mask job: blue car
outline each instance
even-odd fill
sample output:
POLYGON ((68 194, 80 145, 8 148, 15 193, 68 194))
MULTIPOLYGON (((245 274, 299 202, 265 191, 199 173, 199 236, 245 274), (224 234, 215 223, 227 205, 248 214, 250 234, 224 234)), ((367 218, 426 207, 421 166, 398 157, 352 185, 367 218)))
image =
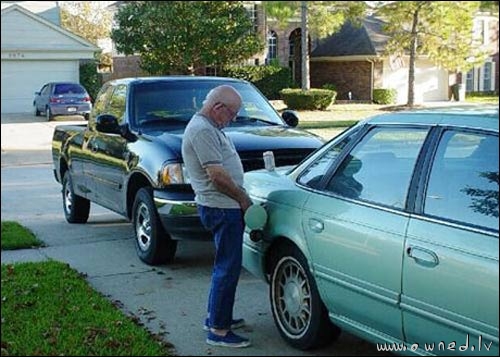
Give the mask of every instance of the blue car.
POLYGON ((44 113, 48 121, 53 120, 55 116, 71 116, 78 115, 83 117, 88 121, 92 106, 91 97, 83 86, 77 83, 67 82, 53 82, 43 85, 40 91, 35 92, 35 97, 33 103, 35 116, 39 116, 44 113))
POLYGON ((267 222, 261 230, 246 229, 244 244, 244 267, 254 275, 268 281, 271 308, 276 326, 284 340, 296 348, 306 350, 333 342, 343 329, 375 343, 377 349, 402 354, 432 355, 471 354, 498 356, 499 282, 499 153, 498 138, 499 124, 498 107, 470 107, 438 108, 383 114, 359 123, 322 146, 297 166, 245 173, 245 186, 255 204, 262 204, 267 212, 267 222))

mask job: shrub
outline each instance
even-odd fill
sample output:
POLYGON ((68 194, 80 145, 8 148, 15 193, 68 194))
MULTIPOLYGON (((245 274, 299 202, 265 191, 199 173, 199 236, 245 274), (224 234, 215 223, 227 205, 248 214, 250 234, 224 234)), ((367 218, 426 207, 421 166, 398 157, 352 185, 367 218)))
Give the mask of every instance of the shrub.
POLYGON ((373 92, 373 99, 374 103, 379 104, 394 104, 396 100, 397 92, 395 89, 386 89, 380 88, 378 89, 374 89, 373 92))
POLYGON ((280 99, 280 89, 293 87, 293 82, 290 68, 286 67, 282 67, 275 65, 266 65, 264 66, 229 66, 223 70, 223 74, 227 76, 247 80, 253 83, 268 99, 273 100, 280 99))
POLYGON ((336 85, 331 83, 326 83, 324 84, 323 84, 321 88, 324 89, 333 90, 331 91, 336 91, 336 85))
POLYGON ((97 67, 95 61, 91 61, 80 64, 80 84, 84 86, 87 90, 92 99, 92 103, 97 95, 102 85, 102 81, 101 76, 97 71, 97 67))
POLYGON ((284 102, 288 107, 289 109, 302 110, 326 110, 334 101, 337 93, 335 91, 327 89, 315 89, 313 88, 307 91, 304 91, 300 89, 286 88, 281 91, 280 93, 284 102))

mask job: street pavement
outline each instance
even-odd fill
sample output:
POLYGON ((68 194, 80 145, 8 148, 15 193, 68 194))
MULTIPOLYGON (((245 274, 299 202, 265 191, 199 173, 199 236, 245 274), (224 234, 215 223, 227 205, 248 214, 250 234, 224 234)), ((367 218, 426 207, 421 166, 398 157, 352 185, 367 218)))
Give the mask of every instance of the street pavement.
POLYGON ((213 258, 213 242, 202 242, 180 241, 174 264, 151 267, 145 264, 137 257, 131 224, 122 217, 106 209, 92 205, 88 224, 69 224, 65 221, 62 208, 61 187, 55 180, 52 171, 51 140, 55 125, 86 124, 84 120, 49 122, 31 115, 2 115, 1 134, 1 216, 4 221, 15 220, 27 227, 47 245, 43 248, 6 251, 1 251, 1 263, 6 264, 53 259, 67 263, 85 276, 90 285, 112 301, 128 315, 136 317, 151 333, 160 335, 173 346, 172 354, 191 356, 225 355, 242 356, 262 356, 281 355, 285 356, 362 355, 388 355, 377 351, 375 345, 344 332, 336 344, 320 349, 306 352, 293 349, 284 342, 275 326, 270 309, 267 285, 244 270, 241 276, 235 306, 235 316, 246 318, 247 324, 240 332, 251 339, 253 346, 243 349, 213 347, 205 344, 206 334, 202 329, 204 319, 213 258))

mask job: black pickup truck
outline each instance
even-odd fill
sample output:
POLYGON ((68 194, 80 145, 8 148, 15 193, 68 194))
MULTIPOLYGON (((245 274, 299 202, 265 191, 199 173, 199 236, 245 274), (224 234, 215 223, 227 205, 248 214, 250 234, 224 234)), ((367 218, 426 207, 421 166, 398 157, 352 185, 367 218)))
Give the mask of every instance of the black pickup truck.
POLYGON ((223 130, 231 137, 241 157, 245 171, 264 168, 263 151, 273 150, 277 166, 297 164, 310 153, 323 144, 323 140, 313 134, 297 129, 298 117, 293 111, 285 111, 280 115, 262 94, 251 83, 241 80, 219 77, 179 76, 160 77, 128 78, 111 81, 104 84, 96 98, 92 112, 87 123, 83 125, 58 125, 53 133, 52 152, 55 178, 62 186, 63 207, 66 220, 70 223, 84 223, 88 221, 91 202, 114 211, 130 220, 133 224, 136 237, 136 250, 141 260, 150 265, 171 262, 175 256, 178 239, 211 239, 211 235, 203 229, 198 216, 193 194, 181 155, 181 143, 185 126, 195 112, 199 110, 208 91, 221 84, 233 85, 243 97, 243 105, 234 123, 223 130))

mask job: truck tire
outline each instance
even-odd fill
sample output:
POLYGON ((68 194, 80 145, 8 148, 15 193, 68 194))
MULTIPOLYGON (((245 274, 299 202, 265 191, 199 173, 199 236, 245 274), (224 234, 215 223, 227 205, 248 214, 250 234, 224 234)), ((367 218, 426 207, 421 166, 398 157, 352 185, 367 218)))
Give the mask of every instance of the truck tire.
POLYGON ((83 197, 76 195, 73 188, 71 177, 68 170, 64 175, 62 185, 62 190, 63 208, 66 220, 70 223, 86 223, 88 219, 90 210, 90 201, 83 197))
POLYGON ((149 265, 155 265, 172 262, 175 256, 177 245, 177 241, 172 239, 165 231, 158 217, 157 211, 153 201, 152 188, 141 188, 137 193, 134 201, 132 214, 137 254, 142 261, 149 265))

